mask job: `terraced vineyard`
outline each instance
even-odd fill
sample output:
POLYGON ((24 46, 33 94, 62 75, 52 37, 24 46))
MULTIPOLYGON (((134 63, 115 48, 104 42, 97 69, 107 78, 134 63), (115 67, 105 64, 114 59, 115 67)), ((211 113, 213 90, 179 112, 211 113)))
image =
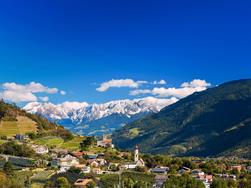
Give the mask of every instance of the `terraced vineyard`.
POLYGON ((4 120, 0 122, 0 136, 13 136, 17 134, 23 134, 32 132, 36 132, 37 131, 37 127, 36 122, 33 121, 27 117, 23 116, 17 116, 17 121, 6 121, 4 120))

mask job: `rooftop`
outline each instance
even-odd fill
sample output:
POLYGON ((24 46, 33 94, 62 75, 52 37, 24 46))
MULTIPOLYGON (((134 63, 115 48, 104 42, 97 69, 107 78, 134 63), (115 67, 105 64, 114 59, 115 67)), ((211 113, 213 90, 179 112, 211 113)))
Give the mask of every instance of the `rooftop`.
POLYGON ((73 184, 76 186, 85 186, 90 182, 93 180, 91 179, 79 179, 73 184))

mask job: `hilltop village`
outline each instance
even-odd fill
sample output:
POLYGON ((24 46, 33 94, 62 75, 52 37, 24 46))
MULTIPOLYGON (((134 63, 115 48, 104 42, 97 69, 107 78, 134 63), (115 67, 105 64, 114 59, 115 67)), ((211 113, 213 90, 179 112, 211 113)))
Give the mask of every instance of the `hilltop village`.
MULTIPOLYGON (((22 135, 18 134, 13 137, 2 137, 0 151, 1 163, 3 170, 2 174, 4 174, 8 177, 18 180, 15 185, 17 187, 32 187, 39 188, 45 187, 49 188, 60 187, 73 187, 77 188, 94 187, 106 188, 117 187, 149 187, 158 188, 167 187, 172 187, 172 183, 178 180, 181 184, 186 183, 196 187, 208 188, 227 185, 225 187, 250 187, 251 161, 242 159, 224 158, 207 159, 191 157, 181 158, 162 155, 155 155, 141 154, 138 146, 132 151, 120 151, 113 145, 112 140, 109 135, 105 135, 101 138, 96 138, 92 136, 85 137, 79 136, 73 136, 71 139, 60 142, 58 137, 50 136, 37 137, 33 134, 22 135)), ((0 183, 4 185, 4 178, 0 179, 0 183)))

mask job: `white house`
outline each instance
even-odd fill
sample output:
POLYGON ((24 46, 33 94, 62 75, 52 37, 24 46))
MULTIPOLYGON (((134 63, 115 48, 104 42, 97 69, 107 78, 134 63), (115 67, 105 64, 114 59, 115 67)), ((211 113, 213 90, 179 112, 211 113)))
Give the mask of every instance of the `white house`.
POLYGON ((182 175, 183 174, 192 172, 191 171, 191 169, 186 167, 181 167, 183 168, 179 170, 178 173, 182 175))
POLYGON ((91 168, 88 166, 86 166, 82 168, 82 172, 85 174, 89 174, 91 172, 91 168))
POLYGON ((124 168, 127 169, 135 169, 137 167, 136 163, 127 163, 121 166, 124 168))
POLYGON ((40 154, 41 155, 49 153, 49 150, 47 146, 37 145, 32 145, 32 149, 34 150, 36 154, 40 154))
POLYGON ((79 165, 79 159, 68 154, 64 157, 59 159, 59 163, 60 171, 59 169, 58 173, 63 173, 69 170, 71 167, 79 165))
POLYGON ((191 174, 192 172, 192 176, 204 176, 205 174, 202 170, 198 169, 193 169, 195 170, 192 170, 191 174))
POLYGON ((104 159, 101 158, 97 159, 88 159, 87 162, 88 162, 90 166, 94 167, 103 166, 107 164, 107 161, 104 159))
POLYGON ((108 139, 106 135, 103 135, 103 139, 99 141, 97 141, 97 145, 98 147, 102 147, 109 148, 109 147, 114 148, 114 145, 112 143, 112 139, 108 139))
POLYGON ((97 174, 102 174, 104 172, 99 168, 93 168, 92 171, 92 173, 97 174))
POLYGON ((168 170, 169 172, 169 167, 164 167, 160 166, 158 167, 152 168, 149 170, 151 173, 162 174, 167 174, 168 170))

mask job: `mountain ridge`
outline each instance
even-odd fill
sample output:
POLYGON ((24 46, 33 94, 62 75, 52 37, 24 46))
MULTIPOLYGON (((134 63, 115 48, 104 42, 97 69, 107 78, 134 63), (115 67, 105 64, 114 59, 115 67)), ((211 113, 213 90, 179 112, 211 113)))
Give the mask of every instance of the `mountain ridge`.
POLYGON ((177 101, 177 98, 164 99, 160 99, 152 97, 148 97, 144 98, 130 100, 128 99, 123 100, 111 101, 106 103, 98 104, 89 104, 85 102, 81 103, 77 102, 66 102, 61 104, 45 103, 34 102, 30 103, 23 107, 23 109, 30 113, 35 114, 39 114, 45 117, 62 125, 76 133, 81 134, 91 134, 100 130, 98 134, 111 133, 112 131, 146 115, 147 114, 155 113, 159 111, 166 106, 171 104, 177 101))
MULTIPOLYGON (((146 117, 130 124, 115 132, 113 136, 115 142, 119 147, 127 149, 133 148, 133 146, 137 144, 141 146, 144 152, 157 153, 165 153, 177 155, 214 156, 219 155, 222 153, 227 153, 232 154, 232 148, 241 149, 243 145, 251 146, 250 138, 251 128, 251 79, 244 79, 242 80, 237 80, 225 83, 213 88, 210 88, 205 91, 193 94, 169 106, 164 108, 158 113, 146 117), (132 136, 131 131, 137 129, 137 134, 132 136)), ((244 156, 251 156, 251 150, 243 153, 244 156)))

